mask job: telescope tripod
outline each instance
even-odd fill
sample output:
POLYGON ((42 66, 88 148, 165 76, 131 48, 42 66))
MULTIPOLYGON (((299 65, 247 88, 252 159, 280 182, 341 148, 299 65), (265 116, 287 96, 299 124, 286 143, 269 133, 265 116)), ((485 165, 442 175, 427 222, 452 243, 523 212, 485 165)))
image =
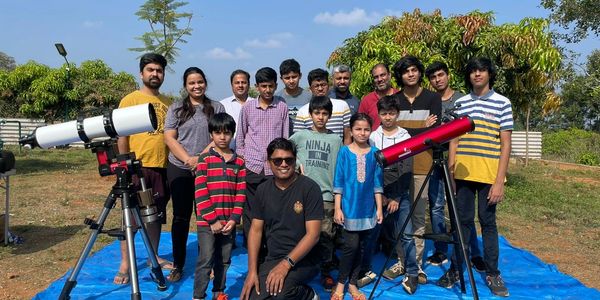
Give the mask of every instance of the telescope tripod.
POLYGON ((433 163, 420 188, 415 201, 411 205, 410 211, 396 237, 390 253, 387 257, 384 263, 368 299, 372 299, 381 280, 381 277, 391 259, 393 252, 401 238, 405 234, 404 232, 413 215, 419 201, 421 201, 421 196, 435 169, 440 167, 443 172, 442 176, 449 214, 450 222, 451 234, 445 233, 435 234, 431 233, 422 235, 415 235, 411 234, 410 236, 426 239, 435 240, 440 242, 454 244, 454 255, 456 255, 457 265, 460 280, 461 292, 466 294, 466 288, 463 271, 463 266, 462 261, 466 262, 473 298, 473 299, 478 300, 478 294, 470 261, 467 255, 467 249, 464 242, 464 234, 461 228, 458 215, 456 211, 456 201, 454 188, 451 183, 449 168, 447 161, 443 154, 443 146, 428 139, 425 143, 432 145, 433 153, 433 163))
MULTIPOLYGON (((141 294, 138 279, 138 274, 134 241, 136 227, 140 232, 152 266, 151 271, 152 280, 156 283, 158 291, 163 291, 167 289, 165 279, 153 248, 148 233, 142 224, 142 219, 136 191, 132 183, 132 170, 140 170, 141 166, 140 162, 136 160, 134 154, 119 155, 117 158, 117 163, 113 165, 110 171, 117 175, 116 182, 104 203, 103 209, 97 221, 87 218, 83 221, 92 231, 85 246, 82 251, 76 264, 62 290, 59 299, 70 299, 70 293, 77 283, 76 279, 97 238, 98 234, 107 234, 126 241, 129 266, 129 275, 131 287, 131 299, 141 299, 141 294), (118 229, 108 230, 103 230, 104 225, 110 211, 115 206, 117 198, 121 199, 121 204, 125 230, 118 229)), ((107 170, 101 162, 100 168, 102 177, 106 175, 102 172, 107 170)), ((143 190, 146 190, 142 175, 140 181, 143 190)), ((104 153, 102 150, 97 153, 104 153)), ((141 175, 140 171, 137 175, 141 175)))

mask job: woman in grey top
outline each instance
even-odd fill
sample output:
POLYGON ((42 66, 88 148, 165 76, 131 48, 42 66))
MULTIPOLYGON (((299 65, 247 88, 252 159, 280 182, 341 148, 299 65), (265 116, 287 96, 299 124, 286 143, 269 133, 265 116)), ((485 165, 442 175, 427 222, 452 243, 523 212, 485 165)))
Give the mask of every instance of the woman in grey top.
POLYGON ((225 111, 223 105, 208 98, 205 93, 207 87, 206 78, 203 71, 196 67, 191 67, 185 70, 183 77, 183 83, 188 95, 182 100, 171 105, 168 110, 164 130, 164 139, 170 151, 168 159, 167 176, 172 194, 173 214, 172 229, 171 227, 173 254, 174 258, 173 263, 174 268, 167 277, 170 282, 180 281, 185 262, 187 241, 189 230, 189 225, 194 204, 194 178, 193 171, 196 167, 199 154, 211 143, 208 128, 208 120, 216 113, 225 111))

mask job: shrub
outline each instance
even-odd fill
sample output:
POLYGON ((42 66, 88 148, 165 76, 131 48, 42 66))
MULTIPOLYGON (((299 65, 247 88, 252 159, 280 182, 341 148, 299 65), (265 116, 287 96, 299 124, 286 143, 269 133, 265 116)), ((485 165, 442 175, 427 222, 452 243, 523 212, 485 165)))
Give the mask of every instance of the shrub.
POLYGON ((581 153, 578 160, 578 163, 581 164, 593 166, 597 166, 600 165, 600 156, 599 154, 586 151, 582 153, 581 153))
POLYGON ((569 129, 545 134, 543 135, 542 152, 544 158, 549 159, 553 159, 567 162, 578 163, 589 165, 600 165, 600 134, 592 131, 588 131, 580 129, 569 129))

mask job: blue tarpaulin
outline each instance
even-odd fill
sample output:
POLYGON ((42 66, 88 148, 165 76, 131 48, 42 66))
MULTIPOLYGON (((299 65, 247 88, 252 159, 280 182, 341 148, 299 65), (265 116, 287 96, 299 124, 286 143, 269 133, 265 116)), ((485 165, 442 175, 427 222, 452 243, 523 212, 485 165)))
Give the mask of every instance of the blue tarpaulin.
MULTIPOLYGON (((511 246, 507 240, 500 236, 500 257, 499 266, 504 280, 509 290, 511 299, 600 299, 600 291, 585 286, 576 279, 558 271, 556 267, 545 263, 527 251, 511 246)), ((113 242, 88 258, 77 278, 77 284, 70 294, 71 299, 130 299, 131 293, 130 285, 116 285, 112 282, 119 264, 120 253, 118 242, 113 242)), ((155 283, 151 281, 149 268, 146 264, 147 254, 140 236, 136 235, 136 252, 141 294, 144 299, 192 299, 193 291, 193 275, 197 252, 197 242, 195 233, 190 233, 187 249, 187 258, 182 281, 175 283, 169 283, 166 291, 157 291, 155 283)), ((404 292, 400 283, 402 278, 390 281, 383 279, 375 294, 377 299, 473 299, 466 271, 467 294, 462 294, 458 285, 451 289, 446 289, 435 285, 436 280, 450 267, 448 263, 442 266, 423 265, 428 277, 428 283, 419 287, 415 295, 408 295, 404 292)), ((247 255, 245 249, 238 247, 233 253, 231 266, 227 273, 227 292, 231 299, 237 299, 242 289, 247 269, 247 255)), ((48 288, 37 295, 33 299, 57 299, 71 271, 70 269, 65 275, 53 283, 48 288)), ((476 285, 481 299, 496 299, 485 285, 485 275, 475 272, 476 285)), ((172 260, 170 233, 164 232, 161 237, 160 256, 166 259, 172 260)), ((322 289, 316 277, 311 285, 320 293, 321 299, 329 299, 329 295, 322 289)), ((378 254, 373 262, 376 271, 379 271, 385 259, 382 254, 378 254)), ((374 284, 370 284, 361 290, 368 296, 374 284)), ((426 251, 431 254, 432 244, 428 241, 426 251)), ((212 285, 207 290, 210 298, 212 285)), ((238 235, 238 245, 242 245, 238 235)), ((169 274, 165 269, 164 274, 169 274)), ((348 294, 345 299, 350 299, 348 294)))

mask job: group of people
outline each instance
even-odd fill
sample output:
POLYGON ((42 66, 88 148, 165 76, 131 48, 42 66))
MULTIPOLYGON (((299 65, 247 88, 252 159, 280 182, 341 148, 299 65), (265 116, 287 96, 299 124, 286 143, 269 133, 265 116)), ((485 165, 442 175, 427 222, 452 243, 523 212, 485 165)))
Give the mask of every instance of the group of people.
MULTIPOLYGON (((299 87, 302 76, 299 63, 292 58, 281 62, 279 76, 285 87, 277 89, 278 73, 270 67, 260 68, 254 76, 258 98, 249 97, 250 74, 242 70, 235 70, 230 77, 233 96, 215 102, 207 96, 207 78, 201 69, 192 66, 183 73, 183 84, 188 96, 174 103, 159 93, 167 62, 161 55, 150 53, 142 56, 140 62, 141 89, 124 97, 119 107, 150 103, 154 106, 159 122, 157 131, 118 138, 119 152, 133 151, 141 161, 146 184, 153 189, 156 203, 163 217, 159 222, 145 224, 156 254, 162 224, 166 224, 166 205, 171 197, 173 206, 172 228, 173 262, 157 257, 162 267, 170 270, 167 280, 175 282, 182 278, 191 216, 195 213, 199 248, 194 277, 194 299, 206 299, 210 277, 214 277, 212 299, 226 299, 225 280, 235 242, 236 227, 241 223, 248 255, 248 271, 241 295, 241 299, 318 299, 317 293, 308 283, 319 274, 323 288, 331 293, 331 299, 343 299, 346 291, 355 299, 366 299, 360 289, 377 278, 370 263, 381 239, 395 246, 395 237, 401 237, 394 250, 399 260, 381 275, 390 281, 405 275, 400 284, 408 294, 415 294, 419 285, 428 282, 423 264, 440 265, 452 258, 450 268, 436 283, 449 289, 460 280, 462 256, 449 254, 447 244, 436 241, 433 254, 424 260, 424 240, 411 236, 424 234, 427 203, 433 231, 447 234, 444 210, 445 192, 440 169, 434 169, 423 199, 416 199, 416 195, 432 165, 431 152, 426 152, 385 167, 377 165, 375 152, 442 124, 442 110, 456 106, 457 114, 470 116, 475 122, 475 130, 450 142, 448 160, 457 197, 457 210, 471 262, 475 269, 486 274, 487 285, 495 295, 509 296, 498 269, 498 236, 495 218, 496 205, 503 200, 513 123, 511 101, 492 90, 497 72, 488 58, 473 58, 465 65, 464 80, 471 93, 464 95, 449 88, 449 69, 443 62, 432 63, 426 70, 417 57, 405 56, 390 68, 385 64, 376 64, 371 71, 375 89, 360 100, 350 93, 351 70, 342 64, 333 68, 331 92, 328 71, 316 68, 307 74, 309 91, 299 87), (474 224, 475 203, 483 237, 483 259, 480 251, 474 224), (425 75, 436 93, 421 86, 425 75), (400 226, 410 217, 404 233, 399 235, 400 226), (413 201, 419 201, 413 214, 408 214, 413 201), (391 87, 392 75, 401 90, 391 87), (336 280, 331 276, 336 268, 338 272, 336 280)), ((114 280, 116 284, 128 284, 129 274, 126 246, 121 244, 122 261, 114 280)))

